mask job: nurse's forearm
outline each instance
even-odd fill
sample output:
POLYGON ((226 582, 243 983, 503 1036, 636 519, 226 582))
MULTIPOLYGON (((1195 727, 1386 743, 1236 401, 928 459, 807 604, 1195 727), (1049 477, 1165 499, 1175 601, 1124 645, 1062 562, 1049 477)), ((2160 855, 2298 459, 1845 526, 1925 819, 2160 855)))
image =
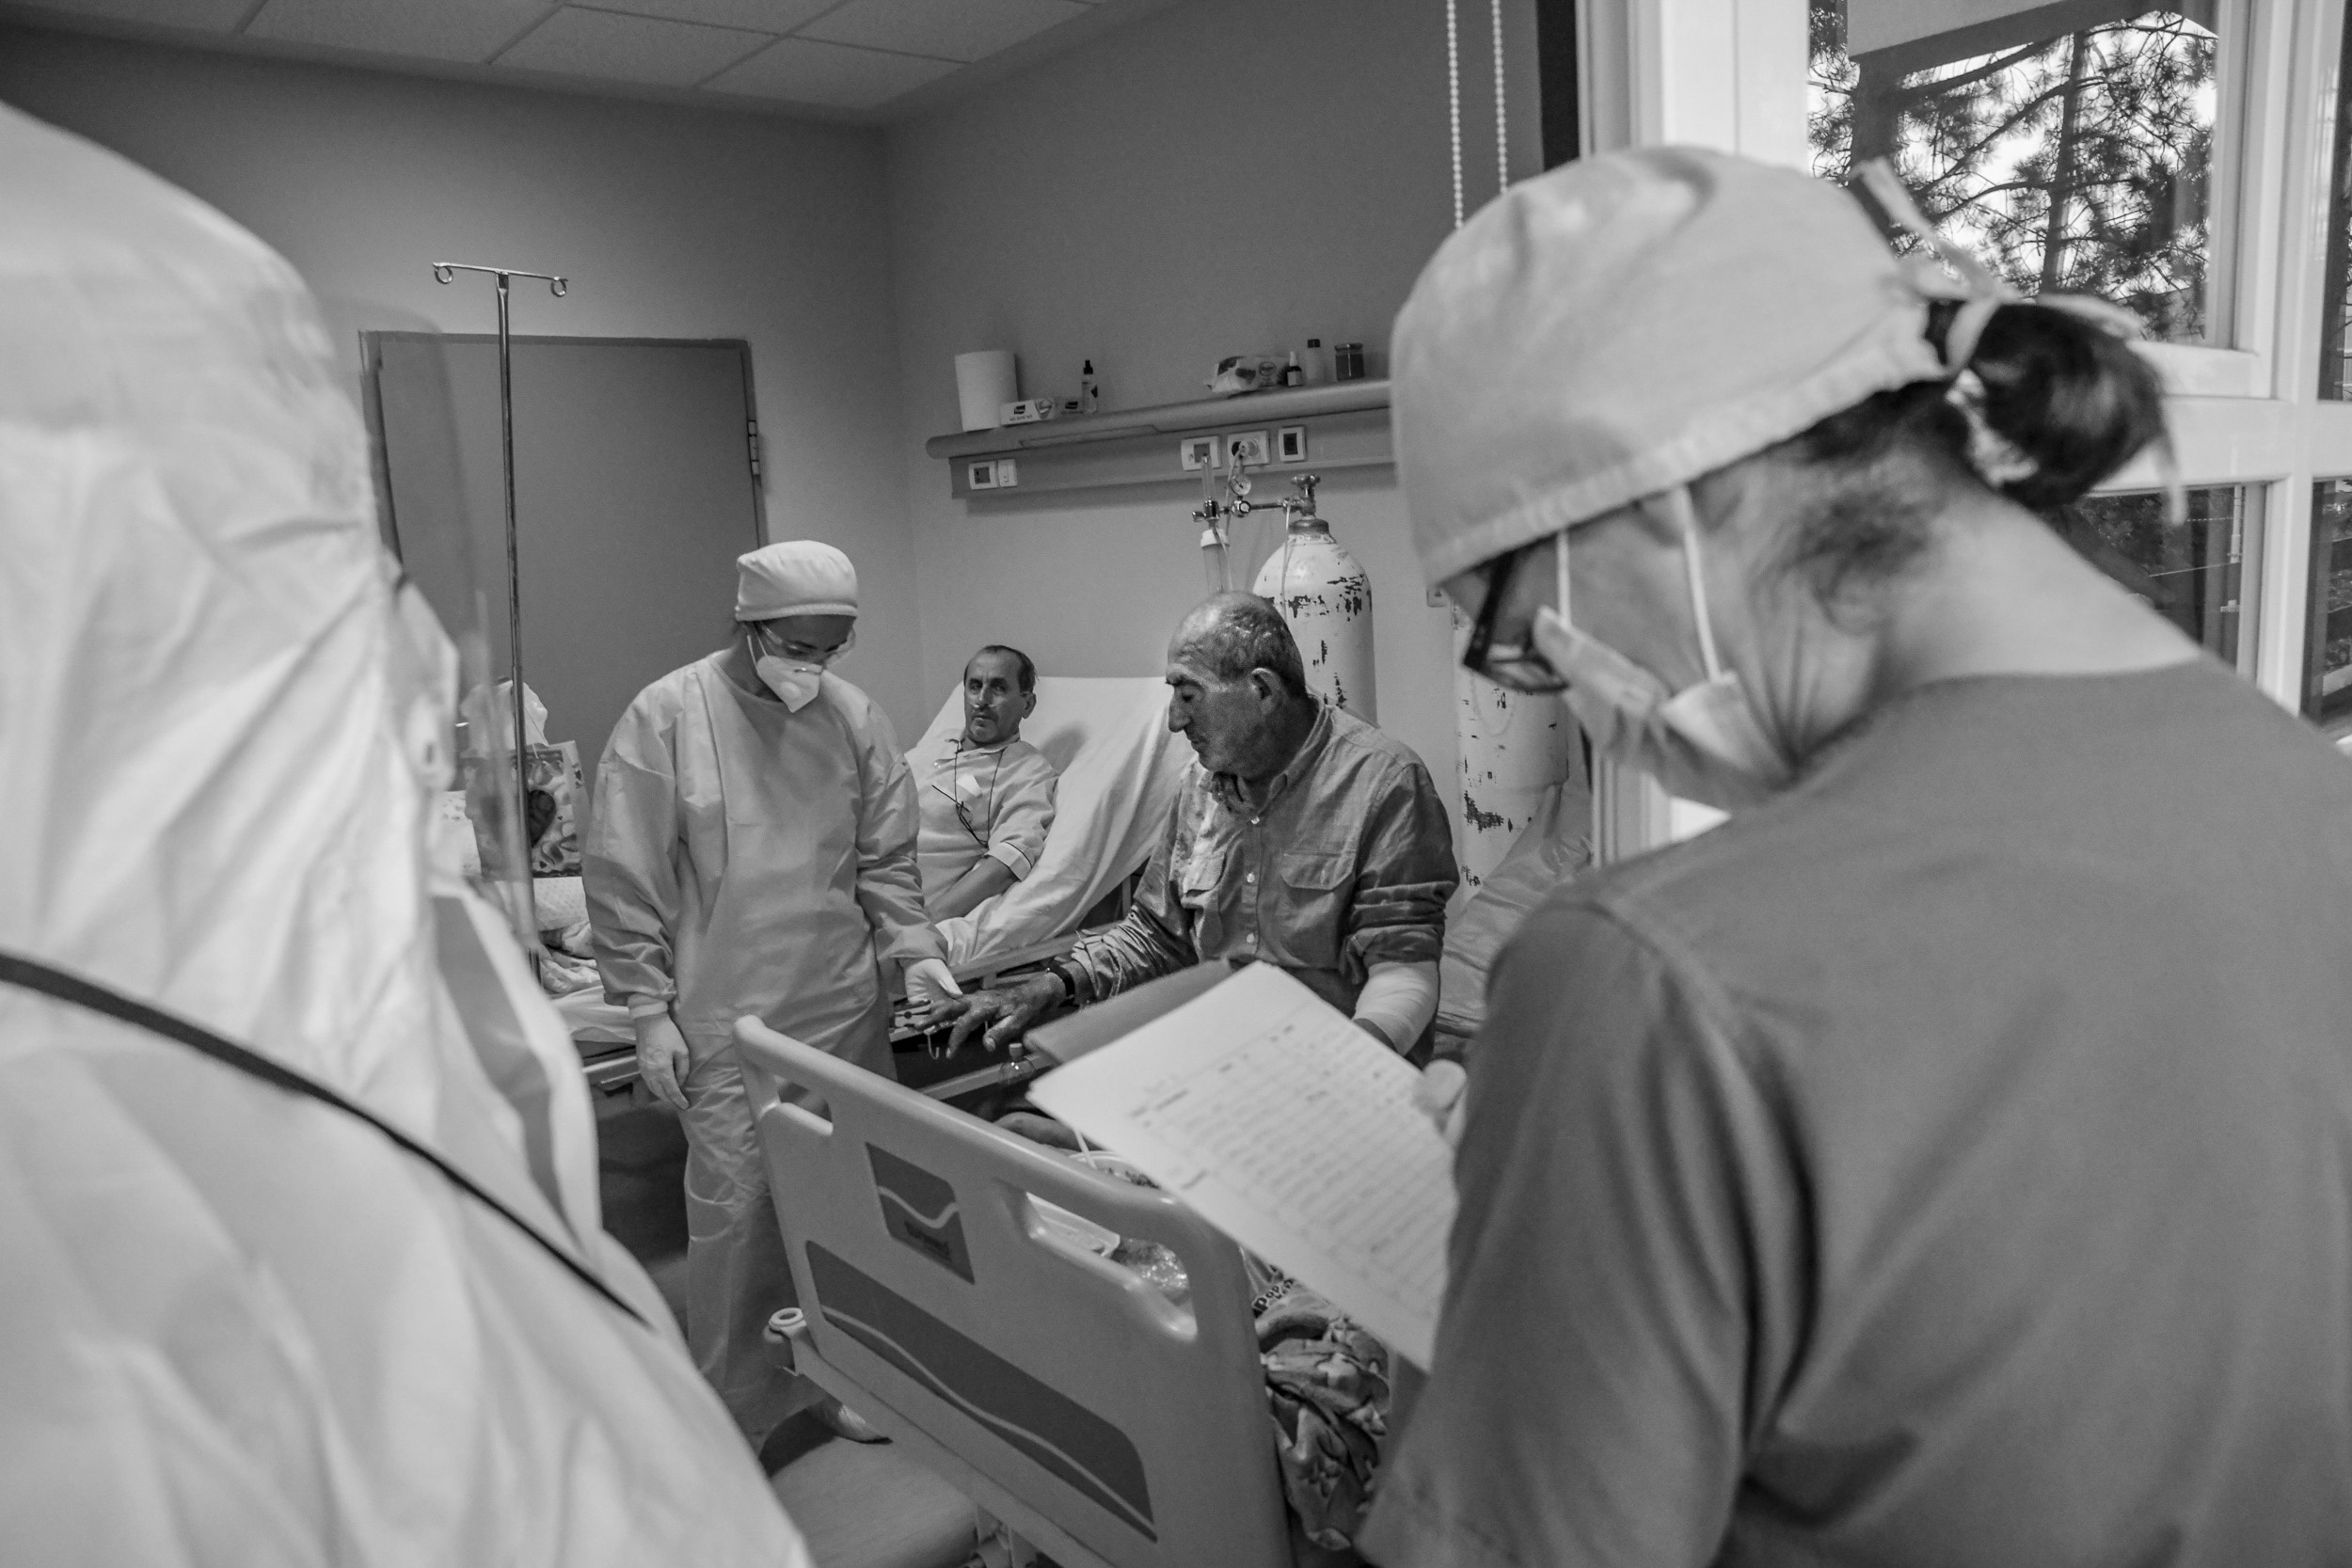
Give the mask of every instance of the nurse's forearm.
POLYGON ((1011 886, 1015 879, 1010 868, 993 857, 983 857, 938 897, 929 902, 933 920, 957 917, 966 914, 983 901, 1011 886))

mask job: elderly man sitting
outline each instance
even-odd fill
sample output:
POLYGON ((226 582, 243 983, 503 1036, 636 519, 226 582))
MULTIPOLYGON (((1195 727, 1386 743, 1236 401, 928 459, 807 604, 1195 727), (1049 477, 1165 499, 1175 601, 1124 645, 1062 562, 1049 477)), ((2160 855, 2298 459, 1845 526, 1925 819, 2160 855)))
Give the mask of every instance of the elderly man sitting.
POLYGON ((1264 598, 1226 593, 1199 605, 1181 624, 1168 650, 1169 728, 1185 736, 1197 752, 1127 918, 1054 963, 1046 974, 942 1005, 934 1017, 956 1017, 955 1043, 984 1028, 990 1046, 1015 1039, 1039 1017, 1062 1001, 1092 1001, 1210 958, 1278 964, 1399 1052, 1417 1045, 1434 1014, 1445 905, 1457 881, 1446 813, 1428 771, 1409 749, 1344 711, 1325 706, 1307 689, 1300 655, 1287 625, 1264 598))
POLYGON ((914 759, 921 783, 918 859, 926 904, 934 921, 966 914, 1029 874, 1043 847, 1055 813, 1057 772, 1041 752, 1020 739, 1020 725, 1035 708, 1035 664, 1018 649, 993 644, 979 649, 967 663, 963 684, 964 728, 933 752, 914 759))

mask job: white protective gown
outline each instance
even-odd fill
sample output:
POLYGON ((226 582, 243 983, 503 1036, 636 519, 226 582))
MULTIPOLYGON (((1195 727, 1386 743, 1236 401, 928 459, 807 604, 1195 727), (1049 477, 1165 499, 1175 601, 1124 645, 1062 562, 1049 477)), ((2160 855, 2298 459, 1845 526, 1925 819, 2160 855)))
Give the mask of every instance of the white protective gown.
POLYGON ((767 1361, 759 1335, 771 1312, 796 1299, 731 1032, 737 1019, 753 1015, 776 1031, 888 1076, 893 1071, 879 963, 945 956, 924 910, 915 855, 918 816, 910 771, 883 713, 860 689, 827 672, 815 700, 793 713, 736 660, 716 654, 666 675, 639 694, 615 728, 601 760, 583 869, 595 945, 611 1001, 665 1000, 687 1040, 688 1330, 696 1359, 753 1442, 762 1438, 792 1403, 792 1383, 767 1361))
POLYGON ((377 543, 365 436, 309 295, 287 264, 222 216, 111 154, 0 108, 0 946, 187 1019, 330 1085, 451 1160, 638 1310, 637 1323, 444 1177, 362 1123, 105 1015, 0 984, 0 1555, 12 1564, 806 1563, 804 1551, 642 1273, 600 1229, 587 1094, 564 1034, 495 917, 463 887, 433 887, 424 847, 433 799, 445 781, 455 671, 449 642, 377 543))

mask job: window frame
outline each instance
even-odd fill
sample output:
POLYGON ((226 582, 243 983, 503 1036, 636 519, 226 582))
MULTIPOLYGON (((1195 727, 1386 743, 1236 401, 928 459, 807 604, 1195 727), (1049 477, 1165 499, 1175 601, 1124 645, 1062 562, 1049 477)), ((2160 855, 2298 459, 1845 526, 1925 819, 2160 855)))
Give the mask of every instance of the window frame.
MULTIPOLYGON (((2290 712, 2300 713, 2309 598, 2312 483, 2352 475, 2352 403, 2320 400, 2318 378, 2330 169, 2346 0, 2218 0, 2217 18, 2224 40, 2210 215, 2213 317, 2228 321, 2228 334, 2214 345, 2141 344, 2165 380, 2178 481, 2185 486, 2244 485, 2251 518, 2241 592, 2241 641, 2251 638, 2250 680, 2290 712)), ((1806 168, 1806 0, 1581 0, 1579 35, 1584 146, 1596 150, 1673 143, 1707 146, 1796 168, 1806 168)), ((1597 844, 1613 858, 1686 834, 1706 814, 1669 800, 1645 778, 1597 780, 1597 844)), ((2164 482, 2157 461, 2145 453, 2099 487, 2100 493, 2150 488, 2164 482)))

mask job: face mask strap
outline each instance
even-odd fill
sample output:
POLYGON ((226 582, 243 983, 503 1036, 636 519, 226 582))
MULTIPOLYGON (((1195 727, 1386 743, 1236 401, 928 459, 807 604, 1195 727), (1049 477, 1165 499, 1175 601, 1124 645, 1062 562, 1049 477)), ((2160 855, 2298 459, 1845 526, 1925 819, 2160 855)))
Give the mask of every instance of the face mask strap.
POLYGON ((1712 632, 1705 585, 1697 520, 1687 486, 1678 485, 1666 494, 1666 504, 1682 532, 1682 554, 1706 675, 1710 681, 1721 677, 1723 669, 1712 632))
POLYGON ((1564 527, 1555 536, 1555 590, 1559 615, 1564 623, 1572 626, 1569 555, 1569 529, 1564 527))

